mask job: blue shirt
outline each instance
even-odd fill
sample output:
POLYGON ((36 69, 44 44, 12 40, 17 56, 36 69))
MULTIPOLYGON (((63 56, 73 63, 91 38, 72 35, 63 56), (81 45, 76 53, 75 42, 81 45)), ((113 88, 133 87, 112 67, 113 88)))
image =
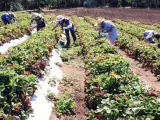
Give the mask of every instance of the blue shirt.
POLYGON ((12 14, 10 14, 6 13, 1 16, 6 17, 7 17, 11 19, 12 19, 16 17, 12 14))
POLYGON ((62 29, 64 28, 62 27, 69 27, 67 26, 72 25, 72 27, 68 29, 74 30, 74 26, 73 25, 69 19, 70 18, 65 18, 67 19, 64 19, 63 23, 59 23, 62 29))
POLYGON ((111 32, 113 27, 115 27, 115 26, 112 22, 106 21, 105 21, 101 24, 100 29, 101 30, 103 30, 107 32, 111 32))

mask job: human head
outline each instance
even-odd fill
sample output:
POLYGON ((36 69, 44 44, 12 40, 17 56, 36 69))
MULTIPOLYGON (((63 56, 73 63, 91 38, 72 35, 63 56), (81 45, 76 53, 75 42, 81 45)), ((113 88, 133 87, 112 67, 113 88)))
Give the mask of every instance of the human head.
POLYGON ((60 15, 58 15, 57 18, 57 22, 62 23, 62 21, 66 18, 64 16, 60 15))
POLYGON ((11 18, 14 18, 15 16, 13 12, 11 11, 7 13, 9 14, 11 18))
POLYGON ((31 15, 31 19, 35 19, 37 17, 41 15, 37 13, 32 13, 31 15))
POLYGON ((98 19, 98 20, 97 24, 100 25, 106 20, 102 19, 98 19))

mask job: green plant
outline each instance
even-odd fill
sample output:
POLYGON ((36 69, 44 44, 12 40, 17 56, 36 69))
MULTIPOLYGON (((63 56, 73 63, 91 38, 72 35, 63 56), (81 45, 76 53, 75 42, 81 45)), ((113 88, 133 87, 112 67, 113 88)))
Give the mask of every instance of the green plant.
MULTIPOLYGON (((106 44, 106 48, 102 48, 103 41, 97 41, 93 35, 91 34, 96 32, 92 27, 92 26, 82 20, 78 19, 77 17, 73 16, 74 23, 79 28, 81 39, 84 43, 82 47, 84 53, 85 63, 85 67, 86 71, 90 71, 87 74, 85 83, 86 87, 86 91, 87 95, 86 100, 88 108, 94 110, 94 117, 97 117, 99 119, 105 118, 113 120, 116 119, 120 119, 133 120, 138 119, 142 120, 147 119, 157 119, 160 117, 159 106, 160 105, 157 100, 158 93, 154 91, 148 90, 144 87, 144 85, 139 82, 139 78, 130 71, 128 62, 116 54, 118 52, 113 52, 114 47, 108 47, 106 44), (105 55, 104 53, 103 49, 106 49, 105 55)), ((156 48, 147 46, 146 52, 144 49, 144 44, 140 43, 134 44, 134 41, 129 42, 132 37, 134 39, 131 34, 127 38, 123 37, 123 40, 117 42, 123 47, 127 49, 128 53, 132 56, 137 49, 138 49, 138 60, 145 62, 150 60, 154 60, 158 58, 159 54, 158 52, 153 50, 159 50, 156 48), (136 44, 138 47, 136 49, 136 44)), ((94 24, 94 20, 88 19, 88 23, 94 24)), ((93 118, 93 112, 90 116, 90 118, 93 118)))
MULTIPOLYGON (((14 47, 10 49, 10 52, 6 55, 2 55, 0 61, 1 64, 0 69, 0 107, 3 111, 4 115, 8 115, 12 117, 12 114, 14 114, 23 120, 26 120, 30 112, 32 112, 30 98, 34 93, 37 88, 38 79, 36 78, 41 76, 41 70, 44 70, 47 63, 46 61, 48 60, 49 56, 50 50, 53 49, 56 42, 54 41, 53 40, 55 35, 54 32, 50 31, 50 25, 43 30, 39 31, 38 33, 33 35, 26 41, 20 45, 14 47)), ((52 16, 46 16, 47 20, 48 20, 55 17, 54 15, 52 16)))
POLYGON ((93 120, 94 118, 94 111, 90 111, 88 116, 87 120, 93 120))
POLYGON ((74 112, 74 108, 76 105, 76 103, 72 97, 65 94, 63 94, 59 96, 57 102, 56 100, 55 106, 56 114, 59 116, 66 114, 69 115, 67 114, 72 114, 74 112))
POLYGON ((55 93, 53 93, 50 91, 48 91, 47 96, 49 99, 50 100, 52 101, 58 99, 55 97, 55 93))

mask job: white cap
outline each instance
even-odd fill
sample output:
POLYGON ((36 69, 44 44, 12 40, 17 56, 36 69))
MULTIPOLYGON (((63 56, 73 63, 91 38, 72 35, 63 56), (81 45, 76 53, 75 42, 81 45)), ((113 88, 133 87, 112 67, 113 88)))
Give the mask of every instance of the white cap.
POLYGON ((59 22, 63 20, 64 18, 64 16, 60 15, 57 16, 57 21, 59 22))
POLYGON ((32 19, 34 19, 39 16, 40 18, 41 16, 41 15, 37 13, 32 13, 31 18, 32 19))

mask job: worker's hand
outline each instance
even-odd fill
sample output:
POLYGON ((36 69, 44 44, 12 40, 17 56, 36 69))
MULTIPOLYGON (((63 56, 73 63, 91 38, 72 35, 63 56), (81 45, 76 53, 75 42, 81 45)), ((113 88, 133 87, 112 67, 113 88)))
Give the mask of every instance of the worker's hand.
POLYGON ((106 30, 100 30, 101 33, 106 33, 106 30))
POLYGON ((68 29, 68 27, 63 27, 63 31, 64 30, 68 29))

